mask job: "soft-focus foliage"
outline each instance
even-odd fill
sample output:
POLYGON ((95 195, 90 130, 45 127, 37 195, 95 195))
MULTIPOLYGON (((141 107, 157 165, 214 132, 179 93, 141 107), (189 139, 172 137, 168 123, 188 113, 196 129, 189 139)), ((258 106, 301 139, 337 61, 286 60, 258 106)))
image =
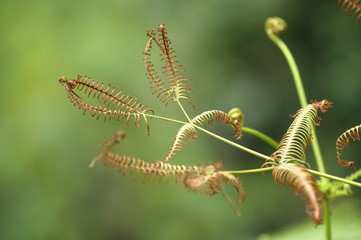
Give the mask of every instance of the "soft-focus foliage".
MULTIPOLYGON (((321 125, 317 130, 329 172, 343 177, 352 170, 339 168, 334 147, 337 137, 346 130, 360 123, 361 63, 361 31, 353 19, 338 9, 335 1, 297 1, 275 0, 233 1, 229 0, 195 1, 156 0, 144 1, 118 0, 94 1, 3 0, 0 5, 0 82, 0 144, 2 152, 0 183, 0 239, 182 239, 255 239, 262 233, 272 233, 304 218, 304 203, 289 191, 283 191, 274 185, 271 174, 242 176, 248 199, 240 206, 242 217, 236 218, 220 195, 211 197, 190 193, 170 182, 166 186, 135 181, 110 171, 98 163, 91 170, 87 166, 100 150, 98 146, 99 139, 107 139, 117 130, 124 127, 124 123, 114 121, 106 123, 85 117, 75 108, 70 105, 63 88, 56 81, 61 76, 89 75, 96 80, 109 82, 118 89, 125 89, 128 95, 137 96, 141 102, 152 107, 160 116, 165 110, 176 118, 182 118, 182 114, 162 104, 152 96, 143 64, 142 55, 147 38, 144 31, 165 23, 187 75, 191 79, 192 101, 200 112, 209 109, 219 109, 226 112, 233 107, 239 107, 244 114, 246 125, 260 130, 279 140, 292 121, 288 116, 299 107, 290 73, 283 57, 265 35, 263 25, 266 18, 277 14, 287 20, 289 31, 284 37, 298 61, 309 99, 327 99, 334 102, 334 108, 325 115, 321 125)), ((225 170, 257 168, 263 161, 201 134, 198 139, 171 160, 187 165, 223 161, 225 170)), ((118 147, 116 152, 153 161, 162 159, 168 152, 178 127, 153 119, 151 136, 147 136, 145 129, 127 129, 127 144, 118 147)), ((356 208, 344 208, 340 223, 333 226, 339 234, 349 222, 360 222, 361 210, 356 208)), ((245 144, 269 155, 274 150, 246 134, 241 140, 245 144)), ((360 160, 361 149, 358 142, 344 153, 343 158, 360 160)), ((226 134, 233 130, 225 126, 214 126, 212 130, 226 134)), ((354 228, 353 240, 361 237, 360 228, 354 228)), ((323 225, 314 230, 323 234, 323 225)), ((360 196, 360 189, 355 189, 355 194, 360 196)), ((315 166, 310 154, 310 165, 315 166)))

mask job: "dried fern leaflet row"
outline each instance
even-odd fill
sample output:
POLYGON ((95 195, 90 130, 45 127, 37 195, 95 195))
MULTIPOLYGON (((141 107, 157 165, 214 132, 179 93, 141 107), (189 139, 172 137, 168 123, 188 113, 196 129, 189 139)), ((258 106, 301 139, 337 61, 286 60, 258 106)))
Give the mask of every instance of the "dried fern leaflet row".
POLYGON ((83 110, 84 115, 88 111, 91 116, 99 119, 102 115, 104 121, 112 119, 118 120, 125 119, 127 125, 132 118, 135 125, 139 127, 140 125, 140 119, 142 116, 148 127, 148 133, 149 131, 149 127, 146 115, 149 113, 154 114, 153 110, 140 103, 137 98, 122 94, 122 90, 117 92, 115 88, 110 85, 105 85, 102 83, 97 82, 88 77, 79 75, 76 79, 69 80, 65 77, 59 78, 59 83, 65 87, 68 97, 73 104, 83 110), (83 93, 88 98, 95 98, 101 105, 99 106, 94 106, 84 102, 82 98, 78 94, 83 93))

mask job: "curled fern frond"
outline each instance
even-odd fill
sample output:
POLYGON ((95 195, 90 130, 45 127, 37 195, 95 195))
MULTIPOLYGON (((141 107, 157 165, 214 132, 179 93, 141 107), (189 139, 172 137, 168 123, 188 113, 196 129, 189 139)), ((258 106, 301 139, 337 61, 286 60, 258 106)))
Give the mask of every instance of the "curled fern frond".
POLYGON ((204 168, 203 167, 203 171, 195 173, 196 172, 190 173, 185 177, 184 181, 184 185, 189 189, 194 192, 198 192, 209 195, 214 195, 218 193, 222 188, 223 184, 231 183, 233 185, 237 192, 236 198, 237 202, 242 203, 245 199, 245 193, 243 189, 243 182, 236 177, 232 174, 228 172, 220 171, 222 168, 221 164, 217 164, 215 165, 211 165, 204 168))
POLYGON ((202 113, 191 119, 190 123, 186 124, 180 128, 176 136, 170 151, 164 161, 164 162, 168 162, 176 153, 176 151, 180 151, 186 147, 185 142, 191 142, 191 140, 197 138, 196 131, 194 124, 197 124, 205 127, 207 124, 211 126, 214 118, 217 123, 222 123, 231 124, 234 130, 234 139, 240 139, 242 134, 241 129, 239 123, 227 115, 226 113, 219 110, 211 110, 202 113))
POLYGON ((324 113, 330 108, 332 108, 332 105, 333 103, 329 101, 324 99, 325 100, 323 100, 319 102, 315 101, 316 100, 311 101, 311 103, 318 111, 318 109, 323 113, 324 113))
POLYGON ((349 161, 343 160, 341 159, 342 155, 341 151, 345 148, 349 146, 350 139, 352 139, 354 141, 360 141, 361 125, 358 125, 346 131, 337 138, 336 145, 337 155, 338 163, 343 167, 350 167, 354 169, 355 169, 354 162, 355 161, 349 161))
POLYGON ((321 224, 323 220, 322 217, 322 205, 321 203, 322 197, 318 190, 316 181, 312 174, 310 173, 302 166, 291 163, 287 163, 278 166, 271 172, 276 182, 281 185, 290 187, 294 191, 296 195, 300 195, 302 199, 306 202, 306 211, 316 225, 321 224))
POLYGON ((156 33, 152 30, 148 30, 147 32, 147 36, 151 38, 147 42, 145 49, 143 53, 144 55, 144 64, 146 69, 146 73, 148 76, 149 81, 150 79, 151 88, 154 89, 153 94, 157 94, 157 97, 162 101, 167 103, 171 100, 168 93, 169 90, 163 85, 165 84, 162 80, 158 75, 157 71, 153 68, 156 66, 152 63, 151 58, 151 50, 153 46, 153 42, 154 42, 158 43, 156 39, 156 33))
POLYGON ((125 119, 127 125, 132 118, 135 124, 138 128, 140 125, 140 119, 142 116, 146 123, 149 133, 149 125, 146 116, 147 111, 154 114, 153 110, 140 103, 137 98, 122 94, 122 90, 117 92, 115 88, 110 85, 106 85, 95 81, 88 77, 79 75, 76 79, 69 80, 65 77, 62 77, 57 81, 65 87, 69 98, 72 103, 82 109, 84 114, 88 111, 91 116, 98 118, 103 117, 104 121, 112 119, 118 120, 125 119), (102 106, 93 106, 83 102, 82 98, 78 95, 81 91, 89 98, 96 98, 102 106), (75 92, 76 89, 78 93, 75 92))
MULTIPOLYGON (((325 112, 329 108, 331 107, 332 103, 326 100, 319 102, 315 101, 300 109, 297 112, 293 117, 295 118, 291 124, 287 131, 284 135, 276 151, 271 155, 271 159, 269 161, 274 162, 278 164, 288 163, 291 162, 300 164, 305 163, 306 159, 305 150, 309 144, 312 132, 314 128, 318 123, 319 119, 317 114, 317 110, 320 109, 321 112, 325 112)), ((269 162, 265 163, 269 166, 269 162)))
POLYGON ((207 122, 211 127, 213 119, 218 123, 223 123, 232 125, 233 129, 234 129, 234 133, 233 137, 237 140, 241 139, 242 134, 241 129, 240 122, 232 118, 226 113, 222 111, 218 110, 211 110, 202 113, 195 117, 191 120, 191 123, 195 124, 199 124, 204 127, 205 127, 207 122))
POLYGON ((194 166, 176 165, 165 163, 161 161, 151 162, 147 162, 143 160, 132 157, 117 154, 110 152, 113 146, 121 141, 125 138, 125 134, 123 131, 119 131, 114 135, 113 139, 107 141, 101 144, 102 150, 101 154, 94 159, 94 161, 99 161, 106 166, 111 166, 111 168, 120 172, 126 173, 127 171, 131 174, 135 173, 135 178, 142 174, 144 175, 143 181, 149 180, 153 180, 157 177, 159 177, 159 183, 163 178, 167 179, 164 181, 167 182, 169 177, 173 175, 176 179, 176 182, 182 182, 184 177, 188 174, 203 171, 201 167, 194 166))
POLYGON ((187 175, 184 179, 184 183, 185 187, 194 192, 198 192, 203 194, 212 195, 216 194, 220 190, 222 183, 221 179, 217 179, 215 176, 217 175, 218 171, 222 169, 222 165, 220 164, 213 166, 213 165, 203 168, 203 171, 191 173, 187 174, 187 175))
POLYGON ((338 0, 336 4, 340 5, 341 9, 345 11, 350 15, 356 16, 355 17, 358 25, 360 23, 361 17, 361 5, 360 0, 338 0))
POLYGON ((245 193, 243 189, 243 183, 240 179, 236 177, 232 174, 227 172, 220 172, 219 174, 220 176, 226 184, 229 183, 231 183, 236 190, 237 192, 236 198, 237 202, 241 203, 241 202, 245 201, 246 197, 245 193))
POLYGON ((244 115, 240 109, 238 108, 231 108, 233 109, 229 110, 228 115, 229 117, 239 124, 241 128, 244 126, 245 118, 244 120, 244 115))
POLYGON ((157 33, 153 30, 148 30, 146 35, 150 38, 146 45, 144 52, 144 62, 146 70, 152 89, 154 88, 153 94, 156 94, 158 98, 162 101, 167 105, 171 101, 178 101, 181 99, 185 99, 193 105, 187 95, 187 94, 192 92, 191 88, 186 84, 191 80, 184 77, 181 73, 185 71, 179 68, 182 67, 176 59, 175 50, 171 46, 171 42, 169 38, 164 24, 160 24, 157 29, 157 33), (151 59, 151 51, 153 47, 153 42, 155 42, 161 51, 160 55, 161 59, 160 60, 163 64, 162 68, 164 77, 168 80, 168 86, 165 86, 165 82, 159 77, 158 72, 154 69, 155 66, 151 59))
POLYGON ((195 127, 190 123, 189 123, 182 126, 177 133, 172 146, 168 154, 164 160, 164 162, 168 162, 176 153, 176 151, 180 151, 186 147, 185 141, 186 142, 191 142, 191 139, 193 139, 197 138, 195 127))
POLYGON ((231 183, 237 189, 237 201, 242 203, 245 199, 245 194, 243 190, 243 183, 233 175, 227 172, 222 172, 222 164, 217 164, 206 166, 194 166, 176 165, 160 161, 152 162, 148 162, 135 158, 117 154, 110 152, 110 151, 114 145, 122 141, 125 137, 125 133, 122 131, 117 131, 113 138, 101 144, 102 150, 101 154, 94 158, 94 159, 90 166, 94 165, 95 161, 99 161, 106 166, 111 166, 112 169, 124 173, 129 172, 135 175, 134 178, 138 177, 141 174, 143 174, 143 182, 148 181, 153 181, 158 177, 160 183, 164 177, 166 184, 169 177, 175 177, 176 183, 183 183, 186 188, 194 192, 198 192, 203 194, 212 195, 217 194, 221 188, 223 184, 231 183))
POLYGON ((287 31, 287 24, 284 19, 277 17, 269 17, 265 22, 265 30, 267 34, 281 35, 287 31))

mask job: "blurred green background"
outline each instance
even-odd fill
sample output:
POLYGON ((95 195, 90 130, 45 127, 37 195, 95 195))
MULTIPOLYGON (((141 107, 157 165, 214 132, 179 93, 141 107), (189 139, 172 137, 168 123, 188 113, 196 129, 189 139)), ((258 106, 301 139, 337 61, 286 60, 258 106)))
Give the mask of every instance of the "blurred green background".
MULTIPOLYGON (((195 91, 191 96, 197 110, 188 109, 191 116, 213 108, 225 111, 240 106, 246 117, 246 126, 258 129, 279 140, 293 119, 288 116, 300 108, 289 69, 281 53, 265 35, 263 25, 268 16, 281 16, 288 22, 289 30, 282 38, 287 42, 298 62, 309 99, 327 99, 334 102, 334 108, 324 114, 318 133, 328 172, 342 177, 350 173, 350 169, 342 169, 337 165, 334 146, 336 138, 345 130, 361 123, 361 66, 361 28, 331 0, 313 1, 259 0, 248 1, 236 0, 183 1, 167 0, 108 0, 100 1, 2 0, 0 4, 0 81, 0 142, 2 157, 0 164, 0 239, 119 239, 130 240, 143 239, 172 240, 260 239, 322 239, 324 226, 315 228, 305 213, 304 203, 290 191, 277 187, 270 175, 255 174, 239 176, 244 182, 247 200, 239 206, 242 216, 237 218, 221 196, 210 197, 191 193, 171 182, 167 184, 142 183, 141 177, 135 181, 130 177, 124 177, 98 163, 94 168, 88 169, 91 159, 99 153, 98 142, 110 138, 117 129, 125 129, 129 137, 114 151, 152 161, 165 158, 179 125, 153 120, 151 136, 147 136, 145 128, 125 128, 124 122, 101 122, 84 115, 69 103, 64 90, 56 80, 61 76, 74 77, 78 74, 87 75, 98 81, 108 82, 132 96, 138 96, 143 103, 150 106, 160 115, 183 119, 179 110, 174 106, 165 107, 152 95, 148 85, 142 60, 142 54, 146 41, 145 31, 165 22, 170 37, 195 91)), ((209 163, 222 161, 226 170, 258 168, 263 161, 199 133, 199 138, 176 156, 174 163, 187 164, 209 163)), ((335 239, 361 239, 361 189, 354 189, 355 196, 333 201, 334 230, 335 239)), ((240 143, 266 154, 271 154, 273 149, 251 136, 245 135, 240 143)), ((360 143, 354 143, 345 153, 349 159, 355 159, 359 167, 361 152, 360 143)), ((228 137, 231 133, 228 128, 215 127, 214 130, 228 137)), ((311 166, 315 167, 310 148, 309 159, 311 166)), ((229 194, 234 195, 233 189, 229 187, 229 194)))

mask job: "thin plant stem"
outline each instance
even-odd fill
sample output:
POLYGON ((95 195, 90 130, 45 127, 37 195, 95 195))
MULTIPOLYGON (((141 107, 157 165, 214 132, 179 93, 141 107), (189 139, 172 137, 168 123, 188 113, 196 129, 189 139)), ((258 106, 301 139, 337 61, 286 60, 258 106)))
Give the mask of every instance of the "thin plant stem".
POLYGON ((331 212, 329 200, 328 198, 324 198, 323 200, 324 208, 324 215, 325 223, 324 221, 325 227, 325 232, 326 238, 327 240, 331 240, 332 239, 331 226, 331 212))
POLYGON ((259 138, 273 147, 276 148, 278 147, 279 143, 270 137, 259 131, 251 128, 246 127, 242 127, 242 131, 250 134, 255 136, 259 138))
POLYGON ((194 125, 194 127, 215 138, 228 144, 244 151, 251 154, 264 159, 266 160, 270 159, 270 157, 260 153, 248 148, 231 141, 222 137, 207 130, 203 128, 196 125, 194 125))
MULTIPOLYGON (((305 107, 307 104, 307 99, 300 74, 295 60, 291 52, 287 46, 283 41, 283 40, 276 35, 271 32, 273 31, 266 31, 266 32, 268 36, 280 49, 284 55, 287 61, 293 76, 299 99, 301 107, 305 107)), ((315 131, 313 130, 313 138, 311 139, 312 145, 313 150, 318 169, 322 172, 326 172, 321 152, 315 131)))
MULTIPOLYGON (((344 178, 339 177, 332 175, 324 173, 310 169, 307 169, 310 173, 326 178, 340 182, 347 184, 352 185, 356 187, 360 187, 361 189, 361 183, 344 178)), ((224 171, 226 172, 234 174, 242 174, 253 173, 269 171, 273 170, 276 167, 267 167, 263 168, 260 168, 247 170, 231 171, 224 171)))
POLYGON ((189 122, 191 122, 191 120, 188 115, 184 108, 183 107, 179 100, 177 100, 177 102, 182 111, 186 117, 189 122))
POLYGON ((149 114, 143 114, 146 116, 152 118, 154 118, 167 121, 176 123, 181 124, 187 124, 187 122, 180 121, 178 120, 165 117, 155 115, 149 114))
POLYGON ((313 132, 311 140, 312 147, 315 158, 317 165, 318 168, 320 172, 325 173, 326 173, 326 171, 322 155, 318 140, 315 130, 314 126, 312 132, 313 132))
POLYGON ((269 171, 273 170, 276 167, 266 167, 264 168, 250 169, 246 170, 230 171, 222 171, 225 172, 233 174, 242 174, 257 173, 269 171))
POLYGON ((333 180, 355 186, 356 187, 360 187, 361 189, 361 183, 344 178, 339 177, 325 173, 324 173, 310 169, 308 169, 309 172, 315 175, 316 175, 333 180))
POLYGON ((286 59, 291 70, 291 71, 294 81, 301 106, 304 107, 308 104, 307 102, 307 98, 305 92, 300 74, 297 65, 293 56, 291 52, 285 43, 276 35, 271 33, 272 32, 267 31, 267 34, 270 39, 278 46, 284 55, 286 59))
POLYGON ((236 215, 236 216, 240 217, 241 215, 241 213, 237 207, 233 202, 227 193, 222 187, 220 190, 220 191, 223 197, 232 209, 236 215))

